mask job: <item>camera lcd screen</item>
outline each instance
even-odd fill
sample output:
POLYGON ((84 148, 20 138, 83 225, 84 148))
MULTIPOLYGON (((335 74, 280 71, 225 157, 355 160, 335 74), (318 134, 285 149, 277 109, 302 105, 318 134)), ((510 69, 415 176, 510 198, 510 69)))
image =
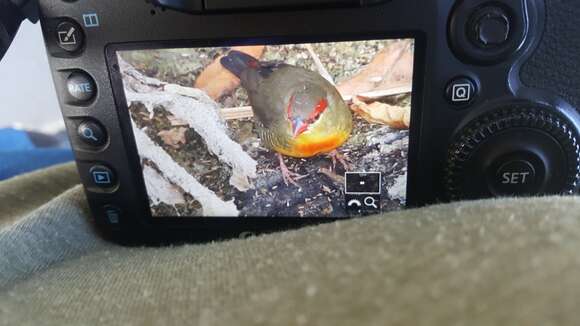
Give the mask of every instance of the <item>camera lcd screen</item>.
POLYGON ((143 177, 153 217, 268 217, 341 218, 401 209, 406 202, 407 168, 415 43, 413 38, 338 42, 132 50, 116 51, 129 115, 142 168, 143 177))

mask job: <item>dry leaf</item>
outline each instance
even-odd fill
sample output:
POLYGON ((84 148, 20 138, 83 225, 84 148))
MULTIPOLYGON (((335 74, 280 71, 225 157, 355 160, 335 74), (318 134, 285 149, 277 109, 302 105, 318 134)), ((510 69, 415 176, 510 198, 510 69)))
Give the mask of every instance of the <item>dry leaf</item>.
MULTIPOLYGON (((214 62, 207 66, 201 74, 197 78, 195 82, 194 87, 205 91, 212 99, 217 100, 222 96, 231 92, 239 86, 240 80, 221 65, 220 60, 222 55, 214 60, 214 62)), ((231 49, 246 53, 256 58, 260 58, 264 52, 265 46, 238 46, 231 49)))
POLYGON ((384 124, 396 129, 408 129, 410 125, 410 117, 411 111, 410 107, 403 107, 395 106, 379 102, 374 102, 370 104, 362 102, 359 98, 355 97, 351 106, 352 110, 357 113, 368 122, 380 124, 384 124))
POLYGON ((160 131, 158 135, 166 145, 170 146, 176 149, 180 147, 180 145, 186 143, 186 139, 185 134, 188 128, 181 127, 168 130, 160 131))
POLYGON ((413 65, 413 49, 410 41, 404 40, 383 49, 375 56, 371 63, 364 68, 350 79, 340 83, 337 87, 340 93, 346 98, 353 97, 362 93, 395 88, 403 86, 409 87, 412 83, 413 65))

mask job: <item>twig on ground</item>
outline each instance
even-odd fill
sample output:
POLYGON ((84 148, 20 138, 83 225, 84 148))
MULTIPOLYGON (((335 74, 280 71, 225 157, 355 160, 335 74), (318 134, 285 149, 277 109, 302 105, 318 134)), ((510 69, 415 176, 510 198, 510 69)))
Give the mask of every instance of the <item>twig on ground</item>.
POLYGON ((136 142, 140 145, 139 150, 140 156, 153 162, 164 173, 164 177, 173 184, 179 187, 185 192, 191 195, 201 204, 204 216, 238 216, 239 213, 236 206, 232 200, 227 202, 222 200, 212 191, 201 184, 182 167, 174 161, 168 153, 155 143, 140 129, 133 124, 133 128, 136 142))
POLYGON ((323 64, 314 50, 310 44, 306 44, 305 47, 309 53, 315 64, 320 75, 327 80, 333 85, 336 85, 334 80, 332 76, 324 66, 323 64))
POLYGON ((184 121, 206 142, 208 149, 222 161, 232 167, 232 175, 230 183, 242 192, 252 188, 251 179, 256 177, 257 162, 248 155, 239 144, 230 139, 227 134, 226 127, 218 113, 220 106, 201 90, 166 83, 144 76, 128 64, 123 63, 123 78, 127 89, 125 94, 129 105, 133 102, 138 102, 144 105, 152 116, 155 108, 162 108, 178 119, 184 121), (153 86, 147 89, 148 83, 152 83, 153 86), (144 93, 134 91, 136 90, 146 90, 144 93))

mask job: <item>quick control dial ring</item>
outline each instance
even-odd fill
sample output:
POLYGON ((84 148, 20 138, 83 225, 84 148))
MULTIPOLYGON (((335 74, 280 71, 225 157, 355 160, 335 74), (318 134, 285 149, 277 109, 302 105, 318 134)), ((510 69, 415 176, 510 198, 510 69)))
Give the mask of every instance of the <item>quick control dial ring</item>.
POLYGON ((571 194, 575 192, 580 181, 580 136, 572 121, 556 112, 554 108, 546 108, 532 103, 526 104, 509 104, 477 118, 455 134, 449 150, 444 177, 444 183, 450 200, 481 198, 495 196, 513 196, 555 194, 571 194))

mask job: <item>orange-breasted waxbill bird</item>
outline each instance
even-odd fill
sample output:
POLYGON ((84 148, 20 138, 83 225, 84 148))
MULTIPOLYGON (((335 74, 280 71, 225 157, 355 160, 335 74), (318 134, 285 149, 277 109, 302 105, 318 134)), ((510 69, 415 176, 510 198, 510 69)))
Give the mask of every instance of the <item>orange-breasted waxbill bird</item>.
POLYGON ((346 164, 336 151, 348 138, 352 130, 352 115, 349 108, 335 87, 318 73, 299 67, 280 62, 264 62, 242 52, 232 50, 220 60, 221 64, 240 79, 242 87, 246 90, 253 110, 259 135, 265 147, 277 152, 284 181, 296 184, 293 178, 301 176, 288 170, 283 160, 282 155, 298 158, 306 158, 325 153, 331 154, 334 163, 337 158, 341 163, 346 164))

